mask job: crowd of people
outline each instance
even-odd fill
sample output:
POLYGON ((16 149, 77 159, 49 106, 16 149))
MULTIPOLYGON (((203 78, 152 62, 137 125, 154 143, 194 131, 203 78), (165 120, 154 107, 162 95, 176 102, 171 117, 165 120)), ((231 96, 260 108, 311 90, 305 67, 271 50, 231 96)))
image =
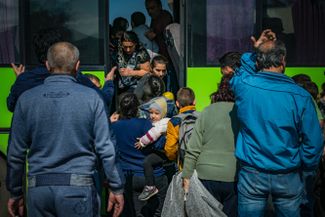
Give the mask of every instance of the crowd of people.
POLYGON ((170 203, 183 201, 181 212, 187 216, 198 216, 193 210, 199 210, 206 205, 195 204, 189 209, 184 200, 197 196, 189 193, 199 185, 192 178, 197 178, 208 194, 220 203, 220 213, 212 212, 211 216, 264 216, 268 211, 278 216, 324 216, 325 199, 324 146, 324 123, 325 89, 319 95, 317 86, 307 75, 298 75, 292 78, 284 75, 286 60, 286 47, 271 30, 264 30, 258 39, 252 38, 254 53, 229 52, 219 59, 222 77, 216 92, 211 94, 211 104, 200 113, 196 111, 195 93, 188 87, 179 88, 175 95, 166 89, 166 77, 170 61, 163 44, 162 30, 172 21, 171 15, 162 9, 160 0, 146 0, 146 6, 152 21, 150 28, 145 25, 144 16, 138 11, 131 16, 133 31, 127 31, 128 21, 119 17, 112 25, 112 67, 105 77, 103 88, 96 76, 81 73, 78 48, 62 39, 54 30, 41 31, 34 39, 34 47, 40 63, 39 67, 27 72, 23 66, 13 66, 17 78, 7 99, 8 110, 14 112, 8 148, 7 187, 11 195, 7 205, 10 216, 22 216, 26 205, 28 216, 100 216, 100 200, 98 190, 106 183, 108 187, 107 210, 113 217, 152 216, 179 216, 178 212, 168 212, 170 203), (28 197, 24 196, 23 181, 26 159, 28 160, 28 197), (172 188, 168 183, 180 176, 182 180, 172 188), (113 107, 114 96, 118 105, 113 107), (106 178, 102 179, 100 174, 104 174, 106 178), (146 42, 140 39, 146 37, 146 42))

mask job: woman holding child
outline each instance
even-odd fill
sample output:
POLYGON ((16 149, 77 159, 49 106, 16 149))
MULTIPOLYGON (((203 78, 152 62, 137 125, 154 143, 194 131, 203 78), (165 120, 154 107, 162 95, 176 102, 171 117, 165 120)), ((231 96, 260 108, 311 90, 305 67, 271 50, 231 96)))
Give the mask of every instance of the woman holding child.
POLYGON ((125 191, 124 193, 125 197, 125 207, 122 216, 132 217, 139 216, 160 216, 167 188, 167 178, 164 174, 163 166, 155 166, 153 169, 153 173, 155 185, 158 190, 157 194, 156 194, 146 201, 142 201, 138 199, 145 186, 145 176, 143 167, 146 156, 150 154, 154 148, 161 149, 165 143, 164 137, 160 137, 158 141, 144 148, 138 149, 134 146, 138 141, 138 139, 145 135, 152 127, 152 123, 148 119, 137 118, 139 102, 135 94, 131 93, 126 93, 120 101, 120 116, 118 121, 112 123, 112 128, 116 136, 117 155, 118 160, 126 178, 125 191))

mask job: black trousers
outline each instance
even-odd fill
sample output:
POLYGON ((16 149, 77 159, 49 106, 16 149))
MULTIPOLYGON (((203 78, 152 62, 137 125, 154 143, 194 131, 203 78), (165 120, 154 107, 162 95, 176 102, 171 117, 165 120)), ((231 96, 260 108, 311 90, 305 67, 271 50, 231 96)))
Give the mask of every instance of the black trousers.
POLYGON ((155 185, 153 173, 154 167, 157 166, 162 165, 166 160, 167 162, 167 157, 162 153, 157 151, 148 155, 144 160, 144 169, 145 181, 145 185, 150 186, 151 186, 155 185))
POLYGON ((223 182, 217 181, 203 180, 199 179, 205 187, 211 194, 213 196, 221 203, 223 204, 223 212, 229 217, 236 217, 237 215, 237 183, 235 182, 223 182))
POLYGON ((145 178, 142 176, 138 176, 128 175, 126 178, 125 188, 124 191, 125 204, 121 217, 160 217, 168 187, 167 177, 163 175, 164 176, 155 177, 156 185, 159 191, 158 193, 146 201, 141 201, 137 198, 141 193, 145 185, 145 178))

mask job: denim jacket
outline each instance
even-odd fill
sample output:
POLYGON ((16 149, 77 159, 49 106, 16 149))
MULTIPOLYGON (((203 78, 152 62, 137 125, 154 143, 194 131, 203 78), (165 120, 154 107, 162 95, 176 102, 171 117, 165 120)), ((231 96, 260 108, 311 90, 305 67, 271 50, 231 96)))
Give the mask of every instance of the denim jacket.
POLYGON ((317 117, 314 104, 309 93, 294 83, 292 79, 283 74, 273 72, 257 71, 255 65, 256 55, 251 53, 244 53, 241 59, 242 65, 236 72, 231 81, 231 86, 235 94, 238 110, 237 114, 241 127, 237 140, 236 151, 236 156, 242 161, 251 166, 269 171, 284 172, 300 168, 302 166, 304 170, 312 170, 316 168, 319 162, 322 153, 323 141, 321 129, 317 117))

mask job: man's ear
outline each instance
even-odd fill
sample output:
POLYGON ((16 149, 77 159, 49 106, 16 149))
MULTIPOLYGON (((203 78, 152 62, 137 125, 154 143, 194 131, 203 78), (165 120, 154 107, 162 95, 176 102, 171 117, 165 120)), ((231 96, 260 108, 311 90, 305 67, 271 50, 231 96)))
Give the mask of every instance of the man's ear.
POLYGON ((194 107, 196 104, 196 100, 194 100, 193 103, 194 107))
POLYGON ((45 64, 48 71, 50 71, 50 67, 48 61, 46 60, 45 64))
POLYGON ((80 60, 78 60, 75 66, 75 71, 77 72, 80 66, 80 60))

